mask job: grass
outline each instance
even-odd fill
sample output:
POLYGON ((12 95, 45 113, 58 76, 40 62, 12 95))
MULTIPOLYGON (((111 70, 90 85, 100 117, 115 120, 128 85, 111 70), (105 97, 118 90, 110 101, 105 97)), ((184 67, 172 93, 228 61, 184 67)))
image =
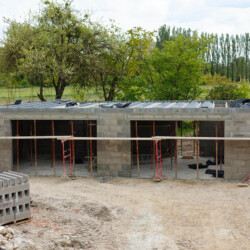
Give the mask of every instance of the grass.
MULTIPOLYGON (((39 94, 39 87, 34 87, 12 88, 8 88, 0 87, 0 104, 3 104, 12 103, 16 101, 14 100, 21 99, 24 101, 40 101, 37 95, 38 92, 39 94)), ((96 92, 94 88, 86 93, 84 100, 89 101, 101 101, 103 100, 101 92, 96 92)), ((52 87, 45 87, 44 90, 44 97, 47 101, 51 101, 55 99, 55 89, 52 87)), ((62 98, 62 99, 67 100, 74 100, 73 93, 73 87, 71 86, 67 86, 64 91, 62 98)), ((212 86, 202 86, 203 92, 200 96, 195 99, 197 100, 205 100, 208 93, 212 86)))
MULTIPOLYGON (((183 121, 182 124, 182 136, 188 136, 193 135, 193 121, 183 121)), ((181 128, 179 123, 177 131, 177 136, 181 136, 181 128)))
MULTIPOLYGON (((0 102, 1 104, 12 103, 16 100, 18 99, 22 99, 24 101, 40 101, 37 95, 38 92, 39 94, 39 87, 35 87, 15 88, 11 89, 9 88, 5 88, 1 87, 0 90, 0 102)), ((44 88, 44 97, 47 101, 51 101, 55 99, 55 89, 52 87, 46 87, 48 88, 44 88)), ((91 90, 85 95, 85 99, 90 101, 95 100, 99 100, 100 98, 100 93, 96 93, 94 89, 92 90, 91 90)), ((71 86, 67 86, 63 94, 62 99, 69 100, 73 100, 73 89, 71 86)))

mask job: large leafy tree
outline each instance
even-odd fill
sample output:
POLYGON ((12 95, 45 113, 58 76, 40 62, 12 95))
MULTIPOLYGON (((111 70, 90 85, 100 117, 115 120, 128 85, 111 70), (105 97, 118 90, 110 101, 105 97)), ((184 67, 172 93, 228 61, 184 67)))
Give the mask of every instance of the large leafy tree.
POLYGON ((23 23, 18 23, 15 21, 8 20, 9 25, 5 35, 4 44, 2 55, 9 71, 28 76, 31 83, 40 85, 40 92, 37 96, 43 101, 45 100, 43 96, 43 86, 54 86, 56 94, 56 99, 61 99, 64 90, 67 85, 72 84, 78 79, 78 60, 80 54, 83 59, 88 52, 88 41, 91 41, 91 35, 89 24, 88 16, 81 17, 71 6, 71 1, 66 0, 62 3, 45 1, 43 7, 37 15, 33 15, 23 23))
POLYGON ((90 57, 88 69, 90 70, 91 80, 90 78, 87 84, 91 84, 91 86, 95 86, 102 94, 105 101, 111 101, 118 97, 121 98, 127 90, 131 88, 130 81, 127 79, 131 79, 140 74, 143 61, 149 56, 150 49, 152 46, 152 41, 153 33, 145 31, 145 30, 139 27, 131 29, 126 32, 121 31, 119 28, 112 24, 111 27, 102 27, 100 32, 101 36, 100 38, 102 42, 103 47, 90 57))
POLYGON ((145 83, 145 94, 149 99, 160 100, 187 100, 196 98, 200 93, 200 86, 202 79, 204 63, 203 54, 206 50, 209 40, 205 37, 200 38, 194 33, 191 38, 183 35, 179 35, 172 40, 163 42, 161 49, 156 48, 152 53, 151 58, 144 63, 144 73, 142 78, 145 83))

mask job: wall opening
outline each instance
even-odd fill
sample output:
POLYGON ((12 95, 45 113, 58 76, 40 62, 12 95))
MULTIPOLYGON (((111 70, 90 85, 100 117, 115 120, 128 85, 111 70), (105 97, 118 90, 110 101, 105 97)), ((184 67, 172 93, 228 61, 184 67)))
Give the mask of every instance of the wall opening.
MULTIPOLYGON (((25 140, 13 140, 13 170, 22 172, 31 175, 43 175, 48 176, 52 175, 61 176, 63 175, 63 154, 61 141, 56 139, 36 139, 29 139, 25 140)), ((75 137, 97 137, 96 121, 68 120, 57 120, 53 121, 49 120, 35 120, 37 121, 29 120, 12 120, 12 135, 27 136, 41 136, 62 135, 62 136, 74 134, 75 137)), ((74 163, 72 162, 76 176, 90 176, 90 148, 91 146, 90 141, 84 140, 80 140, 78 141, 74 141, 74 163)), ((96 170, 97 142, 92 140, 92 150, 93 168, 95 172, 96 170)), ((69 167, 69 160, 66 158, 66 166, 69 167)), ((65 142, 65 150, 68 150, 68 144, 65 142)), ((72 158, 73 156, 73 150, 72 152, 72 158)))
MULTIPOLYGON (((214 179, 216 158, 216 140, 199 140, 198 143, 193 140, 176 140, 163 140, 161 143, 161 152, 163 172, 165 174, 170 178, 187 179, 214 179), (199 163, 199 169, 197 172, 197 160, 199 163)), ((174 136, 191 137, 195 136, 204 137, 224 137, 224 121, 149 121, 131 121, 131 137, 142 137, 163 136, 174 136)), ((138 171, 140 178, 153 178, 156 174, 156 149, 152 141, 132 141, 131 153, 132 161, 132 177, 138 177, 138 171)), ((219 177, 224 177, 224 141, 218 141, 217 146, 217 153, 219 177)), ((158 146, 158 156, 160 153, 158 144, 158 146)))

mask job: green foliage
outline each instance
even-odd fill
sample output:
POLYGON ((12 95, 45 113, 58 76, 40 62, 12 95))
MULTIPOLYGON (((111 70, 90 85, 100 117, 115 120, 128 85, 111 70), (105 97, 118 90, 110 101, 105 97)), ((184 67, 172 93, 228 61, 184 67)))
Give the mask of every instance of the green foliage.
POLYGON ((202 80, 202 85, 207 86, 212 86, 227 82, 228 83, 232 83, 231 79, 229 79, 225 76, 220 76, 222 75, 216 74, 212 75, 211 73, 206 73, 208 74, 203 75, 202 80))
POLYGON ((84 58, 78 59, 87 53, 88 47, 87 41, 89 36, 88 20, 87 16, 82 17, 71 7, 71 1, 66 0, 62 3, 51 1, 46 1, 38 14, 33 14, 30 19, 23 23, 19 23, 9 20, 7 21, 9 25, 3 42, 4 46, 2 54, 3 61, 7 65, 5 70, 19 75, 26 75, 33 85, 40 85, 40 92, 38 95, 41 100, 45 100, 43 96, 43 87, 50 86, 54 86, 56 93, 56 98, 60 99, 66 86, 79 81, 79 62, 83 62, 84 58))
POLYGON ((143 76, 145 85, 146 95, 148 99, 159 100, 187 100, 196 98, 201 93, 202 73, 204 65, 202 55, 209 41, 205 37, 200 38, 194 33, 192 37, 186 37, 183 35, 178 35, 174 40, 165 42, 161 50, 156 48, 152 53, 150 59, 145 62, 144 67, 143 76))
POLYGON ((208 93, 207 99, 212 100, 234 100, 238 99, 249 98, 250 94, 250 90, 249 83, 244 83, 240 86, 236 85, 238 84, 220 83, 210 90, 209 95, 208 93))
MULTIPOLYGON (((193 136, 193 134, 194 128, 193 130, 194 125, 194 121, 182 121, 182 136, 193 136)), ((177 136, 181 136, 181 124, 178 124, 177 136)))
POLYGON ((249 87, 244 81, 249 81, 250 70, 249 49, 250 39, 248 34, 237 36, 206 34, 199 35, 189 29, 175 27, 171 28, 164 25, 159 28, 155 44, 154 41, 154 32, 149 32, 139 27, 124 32, 112 22, 107 26, 91 20, 88 14, 82 14, 73 8, 71 0, 55 1, 47 0, 42 2, 41 8, 38 13, 33 13, 23 22, 6 19, 7 29, 1 42, 0 53, 0 85, 9 88, 22 88, 30 86, 35 89, 40 100, 48 98, 44 92, 50 87, 54 88, 53 94, 57 100, 62 98, 64 90, 68 85, 72 91, 72 95, 75 100, 87 100, 89 92, 100 100, 143 100, 147 99, 156 100, 191 100, 200 97, 204 98, 206 93, 202 91, 201 84, 208 91, 207 98, 214 99, 232 99, 248 97, 249 87), (243 82, 241 86, 235 85, 235 81, 243 82))
MULTIPOLYGON (((201 33, 200 37, 204 36, 211 40, 207 48, 203 55, 205 61, 208 65, 204 69, 204 73, 211 73, 212 75, 217 74, 223 76, 236 82, 249 81, 250 73, 250 55, 249 51, 250 47, 250 37, 249 33, 239 35, 221 34, 221 35, 210 33, 201 33)), ((192 30, 179 27, 170 27, 163 24, 158 30, 156 46, 160 49, 162 49, 164 42, 174 40, 177 36, 181 34, 187 37, 192 37, 192 30)))
POLYGON ((118 27, 113 24, 111 27, 102 27, 101 34, 102 34, 101 39, 103 44, 103 48, 91 56, 88 67, 90 69, 91 77, 88 83, 92 83, 97 89, 101 89, 103 94, 104 100, 109 101, 113 100, 116 98, 121 98, 125 97, 134 99, 138 95, 133 92, 139 87, 133 85, 132 82, 140 73, 142 63, 149 55, 149 49, 152 44, 152 39, 153 33, 145 31, 145 30, 139 27, 134 28, 123 33, 118 27))

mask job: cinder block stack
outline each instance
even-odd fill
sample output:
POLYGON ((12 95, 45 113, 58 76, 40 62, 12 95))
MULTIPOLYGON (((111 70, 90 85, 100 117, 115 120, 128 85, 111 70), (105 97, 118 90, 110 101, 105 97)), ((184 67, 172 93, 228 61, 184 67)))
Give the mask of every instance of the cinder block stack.
POLYGON ((18 221, 29 218, 31 217, 30 204, 30 193, 28 177, 27 175, 10 171, 8 172, 4 172, 0 174, 0 225, 3 225, 9 223, 18 221))

